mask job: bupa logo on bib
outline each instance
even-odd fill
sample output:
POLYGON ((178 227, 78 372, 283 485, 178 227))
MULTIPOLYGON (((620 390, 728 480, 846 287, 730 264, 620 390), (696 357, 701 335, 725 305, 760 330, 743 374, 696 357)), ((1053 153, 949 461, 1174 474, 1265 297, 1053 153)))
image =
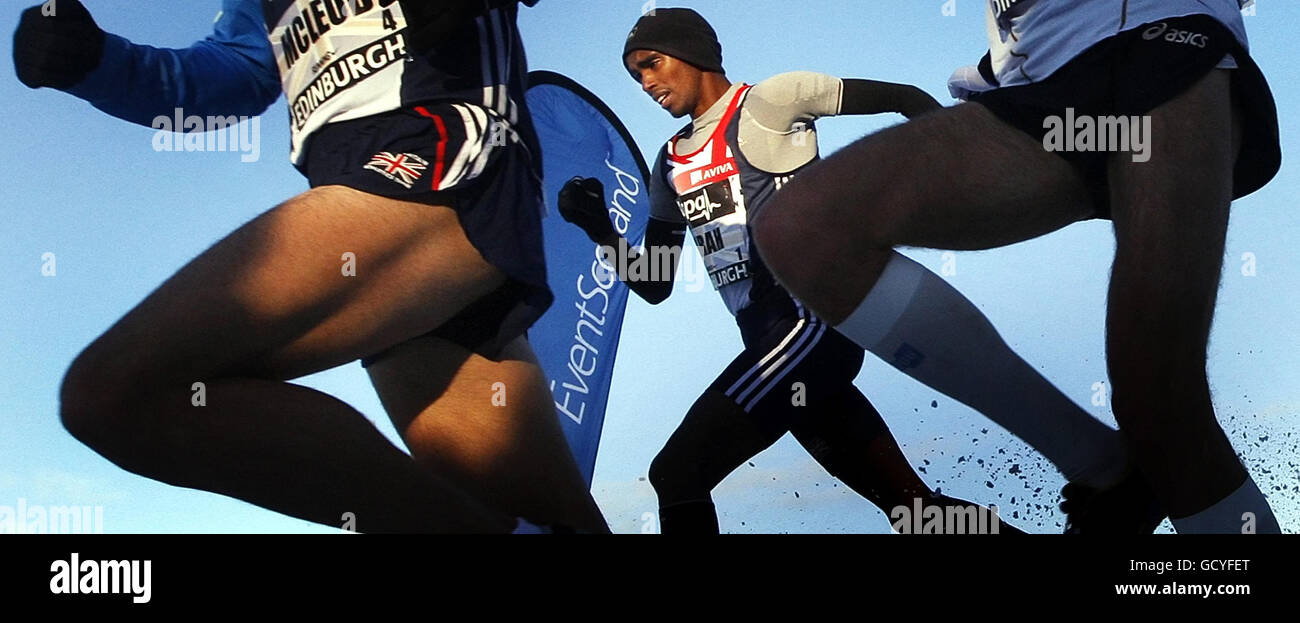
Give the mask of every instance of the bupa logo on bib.
POLYGON ((706 186, 694 194, 680 197, 678 200, 683 216, 692 224, 706 223, 735 212, 735 203, 731 195, 730 186, 724 183, 706 186))
POLYGON ((1207 35, 1169 27, 1167 23, 1161 22, 1150 27, 1143 32, 1143 38, 1149 41, 1161 38, 1170 43, 1192 45, 1203 49, 1208 45, 1209 39, 1207 35))

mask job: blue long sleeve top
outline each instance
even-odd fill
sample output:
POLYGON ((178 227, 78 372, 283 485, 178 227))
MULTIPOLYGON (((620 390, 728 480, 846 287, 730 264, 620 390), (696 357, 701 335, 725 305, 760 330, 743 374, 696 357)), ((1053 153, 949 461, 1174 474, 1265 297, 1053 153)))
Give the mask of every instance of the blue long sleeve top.
POLYGON ((104 54, 100 65, 81 82, 65 91, 87 101, 100 110, 120 119, 147 126, 159 115, 170 116, 176 108, 183 108, 187 115, 212 116, 258 116, 279 98, 281 88, 278 69, 257 0, 223 0, 222 9, 211 35, 185 49, 163 49, 133 43, 118 35, 106 34, 104 54))

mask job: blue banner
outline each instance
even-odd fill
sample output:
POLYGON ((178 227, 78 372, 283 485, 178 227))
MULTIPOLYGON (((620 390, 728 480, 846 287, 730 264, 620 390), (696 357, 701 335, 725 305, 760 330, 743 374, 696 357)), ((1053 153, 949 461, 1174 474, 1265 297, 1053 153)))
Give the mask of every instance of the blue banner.
POLYGON ((597 248, 577 226, 564 221, 554 207, 561 187, 574 176, 598 178, 605 186, 611 219, 618 231, 635 244, 643 239, 649 212, 646 163, 623 125, 599 99, 572 80, 551 72, 532 71, 526 99, 542 145, 546 196, 550 214, 543 222, 549 283, 555 295, 555 303, 530 331, 529 338, 550 381, 556 409, 568 442, 587 483, 591 483, 629 290, 599 257, 597 248))

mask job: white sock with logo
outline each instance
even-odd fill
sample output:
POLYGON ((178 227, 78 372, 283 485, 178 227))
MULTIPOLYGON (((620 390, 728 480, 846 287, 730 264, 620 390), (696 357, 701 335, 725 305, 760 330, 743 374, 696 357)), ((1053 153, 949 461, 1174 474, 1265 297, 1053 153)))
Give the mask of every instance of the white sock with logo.
POLYGON ((1281 528, 1266 499, 1249 474, 1246 480, 1238 489, 1210 507, 1188 517, 1171 520, 1178 534, 1237 534, 1242 533, 1281 534, 1281 528))
POLYGON ((1054 464, 1069 481, 1105 489, 1119 481, 1128 470, 1128 448, 1121 434, 1096 420, 1057 389, 1009 347, 981 311, 945 281, 911 259, 895 252, 877 283, 851 315, 836 328, 847 337, 916 380, 971 407, 1029 444, 1054 464))

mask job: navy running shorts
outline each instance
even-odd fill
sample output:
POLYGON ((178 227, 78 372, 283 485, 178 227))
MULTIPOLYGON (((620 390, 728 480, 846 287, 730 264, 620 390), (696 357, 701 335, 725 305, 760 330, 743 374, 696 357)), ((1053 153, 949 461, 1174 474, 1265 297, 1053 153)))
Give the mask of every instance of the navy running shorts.
MULTIPOLYGON (((522 142, 513 138, 508 126, 480 107, 454 102, 434 102, 359 119, 330 123, 312 135, 302 170, 311 186, 340 185, 384 197, 453 208, 468 239, 486 260, 508 276, 505 285, 474 303, 430 334, 489 357, 526 332, 554 300, 547 283, 541 219, 545 211, 539 161, 522 142)), ((368 366, 375 356, 361 360, 368 366)))
MULTIPOLYGON (((1242 148, 1235 168, 1234 199, 1250 194, 1265 185, 1280 170, 1281 156, 1276 105, 1262 72, 1228 29, 1208 15, 1192 15, 1145 24, 1097 43, 1047 78, 1033 84, 996 89, 971 95, 970 100, 988 108, 998 118, 1041 142, 1049 134, 1044 122, 1050 117, 1067 119, 1067 108, 1072 108, 1074 118, 1141 117, 1187 90, 1231 55, 1238 67, 1232 71, 1234 100, 1243 108, 1245 125, 1242 148), (1181 31, 1190 33, 1187 38, 1167 35, 1181 31)), ((1095 217, 1110 219, 1107 161, 1110 151, 1052 151, 1081 169, 1098 209, 1095 217)))
POLYGON ((782 433, 790 429, 804 409, 826 408, 841 385, 852 384, 863 363, 864 351, 791 297, 782 288, 773 288, 760 300, 739 311, 736 318, 746 348, 709 387, 710 391, 722 392, 769 432, 782 433))

